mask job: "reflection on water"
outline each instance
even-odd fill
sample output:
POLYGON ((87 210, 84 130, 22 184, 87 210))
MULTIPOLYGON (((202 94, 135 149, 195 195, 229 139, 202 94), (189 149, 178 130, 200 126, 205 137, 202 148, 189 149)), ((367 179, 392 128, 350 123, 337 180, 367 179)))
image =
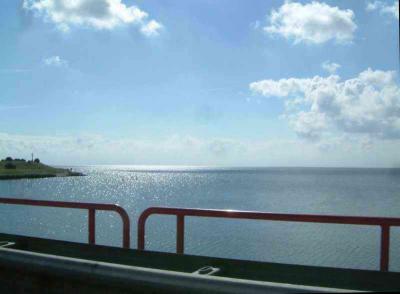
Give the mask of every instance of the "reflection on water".
MULTIPOLYGON (((136 221, 141 212, 149 206, 168 206, 267 211, 285 213, 304 213, 400 217, 400 169, 394 169, 246 168, 163 167, 145 166, 96 166, 73 168, 89 175, 85 177, 57 178, 26 180, 0 181, 0 197, 10 197, 112 203, 118 203, 129 212, 132 224, 132 246, 136 246, 136 221)), ((186 253, 301 264, 378 269, 379 243, 379 229, 372 227, 323 224, 308 224, 196 218, 187 218, 185 243, 186 253)), ((6 232, 83 242, 87 241, 87 216, 85 211, 47 208, 7 206, 3 205, 0 209, 1 232, 6 232)), ((175 241, 175 218, 170 216, 154 216, 147 221, 147 248, 162 251, 174 251, 175 241)), ((120 246, 121 242, 121 223, 117 214, 106 212, 97 212, 97 241, 101 244, 120 246)), ((391 270, 400 270, 400 257, 399 246, 391 246, 391 270)), ((400 244, 400 229, 393 229, 392 244, 400 244)))

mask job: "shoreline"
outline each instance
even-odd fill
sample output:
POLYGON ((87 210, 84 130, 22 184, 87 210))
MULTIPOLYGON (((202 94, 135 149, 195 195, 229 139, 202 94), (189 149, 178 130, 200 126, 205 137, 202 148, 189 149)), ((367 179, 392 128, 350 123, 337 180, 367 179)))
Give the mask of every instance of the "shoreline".
POLYGON ((72 177, 85 176, 85 174, 77 172, 71 172, 68 174, 23 174, 19 175, 13 174, 4 175, 0 175, 0 180, 10 180, 29 179, 47 178, 62 177, 72 177))

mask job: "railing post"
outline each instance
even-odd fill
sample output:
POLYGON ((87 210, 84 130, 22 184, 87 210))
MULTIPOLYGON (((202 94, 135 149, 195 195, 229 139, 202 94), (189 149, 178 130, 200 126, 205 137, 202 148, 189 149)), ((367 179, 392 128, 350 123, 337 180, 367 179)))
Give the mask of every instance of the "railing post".
POLYGON ((130 226, 129 217, 122 218, 123 226, 123 248, 128 249, 130 249, 130 226))
POLYGON ((118 206, 117 207, 116 212, 120 215, 122 222, 122 238, 123 236, 122 243, 123 243, 122 247, 126 249, 129 249, 130 247, 130 221, 129 216, 125 210, 122 207, 118 206))
POLYGON ((184 215, 180 214, 178 215, 177 216, 177 223, 176 248, 176 252, 179 254, 183 254, 184 252, 184 215))
POLYGON ((91 208, 90 208, 88 210, 88 243, 92 245, 96 244, 95 243, 95 209, 91 208))
POLYGON ((380 251, 381 249, 380 256, 380 270, 385 272, 388 271, 389 265, 389 253, 390 233, 390 226, 386 225, 381 225, 381 246, 380 251))
POLYGON ((146 217, 143 212, 138 219, 137 240, 137 249, 140 250, 145 250, 145 231, 146 217))

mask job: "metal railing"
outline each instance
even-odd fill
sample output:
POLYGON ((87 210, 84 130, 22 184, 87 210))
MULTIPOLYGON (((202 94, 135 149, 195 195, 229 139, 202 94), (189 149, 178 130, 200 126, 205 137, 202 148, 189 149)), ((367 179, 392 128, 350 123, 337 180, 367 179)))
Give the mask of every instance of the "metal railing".
POLYGON ((37 200, 26 199, 4 198, 0 198, 0 204, 23 205, 33 206, 48 207, 68 208, 79 209, 84 209, 88 210, 88 244, 95 244, 95 231, 96 221, 95 216, 96 210, 109 211, 113 211, 119 214, 122 220, 122 225, 123 248, 130 248, 130 220, 128 215, 126 211, 121 207, 115 204, 88 203, 80 202, 69 202, 57 201, 37 200))
POLYGON ((151 207, 142 212, 138 221, 138 250, 145 250, 145 225, 148 217, 155 214, 162 215, 176 215, 177 219, 176 240, 176 251, 179 255, 184 253, 184 228, 186 216, 222 218, 257 220, 284 221, 295 222, 320 223, 343 224, 381 226, 380 265, 380 271, 388 271, 389 265, 390 226, 400 226, 400 218, 367 217, 347 216, 324 215, 284 214, 259 212, 245 211, 220 210, 198 209, 175 208, 157 207, 151 207))
MULTIPOLYGON (((142 212, 138 220, 137 241, 139 250, 145 250, 145 229, 146 221, 150 215, 175 215, 177 218, 176 243, 176 251, 179 255, 184 253, 184 229, 186 216, 239 219, 280 221, 297 222, 320 223, 362 225, 377 226, 381 226, 380 267, 380 271, 388 271, 389 265, 390 231, 390 226, 400 226, 400 218, 370 217, 323 215, 290 214, 286 214, 246 211, 222 210, 157 207, 150 207, 142 212)), ((130 248, 130 220, 126 210, 115 204, 89 203, 23 199, 7 198, 0 198, 0 204, 21 205, 80 209, 84 209, 88 210, 88 244, 95 244, 95 227, 96 223, 95 216, 96 210, 113 211, 120 215, 122 222, 123 248, 130 248)))

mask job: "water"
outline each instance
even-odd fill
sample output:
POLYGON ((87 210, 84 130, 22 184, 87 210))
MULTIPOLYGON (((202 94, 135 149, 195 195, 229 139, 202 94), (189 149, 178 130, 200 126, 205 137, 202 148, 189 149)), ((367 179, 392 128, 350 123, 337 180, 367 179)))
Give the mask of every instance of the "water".
MULTIPOLYGON (((131 245, 136 248, 136 221, 142 211, 149 206, 167 206, 267 211, 282 213, 323 214, 400 217, 400 169, 264 168, 222 168, 121 166, 74 167, 89 176, 83 177, 37 179, 29 180, 0 181, 0 197, 9 197, 108 203, 118 203, 128 211, 131 219, 131 245)), ((193 254, 298 264, 369 269, 379 269, 379 258, 380 230, 376 227, 323 224, 284 223, 277 222, 196 218, 188 218, 185 227, 185 253, 193 254)), ((76 210, 1 205, 0 210, 1 232, 81 242, 87 242, 87 212, 76 210)), ((147 224, 146 249, 173 252, 175 248, 175 218, 171 216, 151 216, 147 224)), ((97 212, 97 243, 115 246, 121 246, 121 222, 117 214, 106 212, 97 212)), ((392 228, 391 241, 390 270, 400 271, 400 229, 392 228)))

